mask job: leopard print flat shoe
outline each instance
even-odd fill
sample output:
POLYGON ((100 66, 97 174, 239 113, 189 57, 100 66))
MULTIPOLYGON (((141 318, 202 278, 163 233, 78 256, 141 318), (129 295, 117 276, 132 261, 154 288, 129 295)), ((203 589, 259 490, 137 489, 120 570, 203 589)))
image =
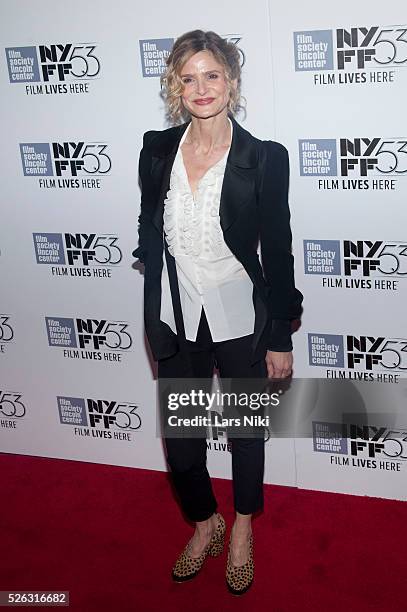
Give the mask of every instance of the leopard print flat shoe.
POLYGON ((223 516, 217 512, 218 524, 214 533, 209 543, 202 554, 199 557, 195 558, 189 556, 190 544, 193 538, 191 538, 178 558, 172 571, 172 577, 175 582, 183 582, 191 579, 195 577, 201 569, 207 555, 214 557, 219 556, 223 551, 226 526, 223 516))
POLYGON ((241 566, 233 566, 231 559, 231 544, 229 540, 229 546, 226 573, 226 581, 229 592, 235 595, 240 595, 246 592, 250 587, 253 581, 254 577, 253 541, 253 536, 251 533, 249 540, 249 557, 246 563, 241 566))

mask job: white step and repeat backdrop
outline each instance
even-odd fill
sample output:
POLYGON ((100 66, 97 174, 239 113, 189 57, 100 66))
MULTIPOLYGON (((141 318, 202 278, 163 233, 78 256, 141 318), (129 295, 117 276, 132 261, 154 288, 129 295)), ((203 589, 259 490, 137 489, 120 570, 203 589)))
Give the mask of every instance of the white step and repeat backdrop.
MULTIPOLYGON (((311 8, 299 0, 284 4, 275 0, 206 2, 204 16, 197 19, 190 2, 74 1, 67 7, 48 0, 31 3, 19 0, 2 7, 1 38, 4 49, 0 66, 2 138, 0 148, 2 175, 0 239, 0 447, 1 451, 161 470, 167 470, 161 440, 156 434, 157 387, 155 363, 151 360, 143 329, 143 274, 130 254, 137 244, 137 220, 140 200, 137 167, 143 131, 166 128, 158 80, 175 38, 190 29, 214 30, 235 44, 240 51, 248 116, 236 118, 258 138, 279 140, 290 150, 290 200, 297 285, 305 295, 302 325, 294 335, 295 376, 306 379, 361 380, 390 386, 399 384, 406 371, 405 307, 407 295, 407 126, 404 119, 407 90, 407 17, 403 0, 380 3, 344 1, 327 9, 326 2, 315 0, 311 8)), ((368 422, 359 445, 335 436, 335 424, 322 421, 315 424, 314 438, 268 440, 265 482, 323 490, 406 500, 406 441, 395 442, 386 423, 368 422)), ((222 431, 208 437, 208 460, 212 476, 231 478, 230 451, 222 431)))

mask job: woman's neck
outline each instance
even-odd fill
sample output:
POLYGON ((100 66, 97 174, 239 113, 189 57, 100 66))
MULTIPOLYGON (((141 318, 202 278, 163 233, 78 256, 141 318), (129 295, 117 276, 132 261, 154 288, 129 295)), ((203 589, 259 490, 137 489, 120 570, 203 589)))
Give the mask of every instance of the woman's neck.
POLYGON ((187 145, 191 145, 195 151, 206 155, 216 149, 230 146, 231 142, 231 131, 230 120, 225 111, 217 115, 203 119, 191 116, 191 124, 184 142, 187 145))

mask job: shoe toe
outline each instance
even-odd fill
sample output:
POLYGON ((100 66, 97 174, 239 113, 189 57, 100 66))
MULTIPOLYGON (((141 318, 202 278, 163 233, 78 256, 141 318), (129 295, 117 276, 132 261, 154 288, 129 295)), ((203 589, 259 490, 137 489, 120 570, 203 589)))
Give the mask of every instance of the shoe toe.
POLYGON ((229 548, 226 573, 226 580, 229 591, 235 595, 239 595, 245 593, 249 589, 252 584, 254 577, 253 543, 253 539, 251 535, 249 543, 249 557, 246 563, 241 566, 233 566, 231 561, 230 546, 229 542, 229 548))
POLYGON ((205 550, 200 557, 194 558, 189 556, 188 552, 192 537, 177 560, 172 570, 172 577, 175 582, 183 582, 191 579, 199 573, 208 554, 212 556, 217 556, 222 552, 223 546, 223 540, 226 529, 226 525, 223 516, 218 513, 219 522, 210 542, 205 550))

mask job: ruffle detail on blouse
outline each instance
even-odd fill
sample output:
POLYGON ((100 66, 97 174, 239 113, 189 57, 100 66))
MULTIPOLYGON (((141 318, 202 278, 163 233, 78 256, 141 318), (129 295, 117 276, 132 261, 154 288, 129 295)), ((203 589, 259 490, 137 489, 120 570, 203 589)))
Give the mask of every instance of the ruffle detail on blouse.
POLYGON ((189 190, 179 175, 173 172, 170 182, 170 188, 164 203, 164 229, 169 251, 175 257, 175 249, 179 250, 192 255, 193 242, 192 228, 193 224, 193 200, 189 190), (182 208, 182 213, 180 214, 182 208))
POLYGON ((179 153, 175 158, 170 180, 170 188, 164 203, 164 229, 169 251, 174 257, 177 251, 187 255, 200 256, 204 250, 208 256, 222 257, 231 253, 224 241, 223 234, 220 224, 219 209, 222 181, 225 169, 227 154, 204 175, 198 183, 194 198, 191 192, 185 167, 179 153), (206 222, 206 232, 203 231, 206 222))

